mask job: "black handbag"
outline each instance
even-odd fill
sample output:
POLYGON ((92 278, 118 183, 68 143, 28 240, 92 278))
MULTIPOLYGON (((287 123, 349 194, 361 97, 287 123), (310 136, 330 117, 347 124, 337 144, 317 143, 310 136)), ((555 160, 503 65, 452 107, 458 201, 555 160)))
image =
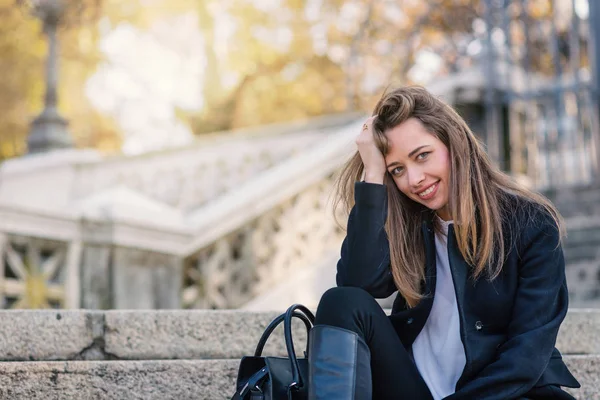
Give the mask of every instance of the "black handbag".
POLYGON ((292 338, 292 317, 298 318, 304 322, 308 334, 314 323, 314 316, 305 306, 298 304, 294 304, 283 314, 274 319, 264 331, 257 345, 254 356, 243 356, 239 367, 235 393, 231 400, 304 400, 308 398, 308 352, 309 344, 307 343, 303 358, 297 359, 292 338), (278 357, 263 357, 262 352, 267 340, 273 331, 283 320, 284 324, 284 335, 288 358, 278 357))

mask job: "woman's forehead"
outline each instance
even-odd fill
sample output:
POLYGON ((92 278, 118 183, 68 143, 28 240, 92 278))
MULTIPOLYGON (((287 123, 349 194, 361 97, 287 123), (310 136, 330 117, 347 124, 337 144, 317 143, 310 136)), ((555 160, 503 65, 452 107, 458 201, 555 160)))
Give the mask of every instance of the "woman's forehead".
POLYGON ((388 141, 389 153, 397 153, 398 156, 407 156, 417 148, 423 146, 435 146, 441 143, 435 136, 428 132, 421 122, 417 118, 412 118, 386 131, 385 134, 388 141))

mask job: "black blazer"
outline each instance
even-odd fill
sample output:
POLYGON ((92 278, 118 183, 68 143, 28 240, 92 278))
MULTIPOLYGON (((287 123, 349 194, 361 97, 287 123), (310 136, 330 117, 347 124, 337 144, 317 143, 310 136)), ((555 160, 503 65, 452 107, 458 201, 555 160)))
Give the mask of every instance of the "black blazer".
MULTIPOLYGON (((568 294, 565 276, 565 266, 557 228, 550 216, 538 206, 510 195, 509 201, 514 205, 507 213, 504 227, 507 257, 500 275, 492 281, 484 277, 474 280, 471 274, 472 268, 466 263, 458 249, 453 227, 449 226, 448 239, 449 261, 454 283, 460 320, 460 333, 466 355, 466 365, 453 393, 447 400, 472 399, 515 399, 524 398, 573 399, 556 386, 581 387, 568 370, 555 346, 557 334, 568 308, 568 294)), ((363 288, 377 298, 386 298, 396 291, 390 269, 389 243, 384 228, 387 215, 387 196, 385 185, 357 182, 355 186, 355 205, 349 216, 347 235, 343 243, 336 277, 338 286, 350 286, 363 288)), ((422 229, 426 246, 426 279, 422 289, 426 296, 416 307, 409 309, 399 293, 395 299, 390 319, 405 347, 409 348, 425 324, 432 306, 436 281, 436 261, 433 213, 427 213, 422 229)))

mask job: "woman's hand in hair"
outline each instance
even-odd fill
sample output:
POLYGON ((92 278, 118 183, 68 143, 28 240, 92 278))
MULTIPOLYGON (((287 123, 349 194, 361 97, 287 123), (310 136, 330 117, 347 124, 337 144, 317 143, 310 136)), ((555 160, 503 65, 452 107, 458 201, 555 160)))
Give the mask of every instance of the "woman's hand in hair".
POLYGON ((373 121, 377 116, 372 116, 365 122, 359 136, 357 137, 356 142, 361 159, 364 165, 365 173, 364 178, 366 182, 370 183, 383 184, 386 171, 385 159, 383 155, 376 145, 374 140, 373 129, 373 121))

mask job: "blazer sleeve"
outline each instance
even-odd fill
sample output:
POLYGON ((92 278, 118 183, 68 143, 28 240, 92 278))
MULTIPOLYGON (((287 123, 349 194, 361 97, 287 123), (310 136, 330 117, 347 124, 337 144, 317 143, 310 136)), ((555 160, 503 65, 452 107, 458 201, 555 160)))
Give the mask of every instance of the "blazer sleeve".
POLYGON ((347 235, 343 242, 341 250, 341 257, 337 265, 336 281, 338 286, 348 286, 362 288, 376 298, 385 298, 391 295, 396 289, 390 269, 389 242, 384 228, 387 215, 387 194, 385 185, 374 184, 358 181, 355 185, 355 204, 349 216, 347 230, 347 235))
POLYGON ((518 241, 521 245, 518 288, 508 329, 507 339, 498 349, 495 361, 487 366, 455 393, 447 397, 446 400, 479 399, 517 399, 532 389, 547 367, 554 349, 560 325, 565 317, 568 309, 568 293, 565 276, 565 264, 558 230, 552 218, 545 212, 537 211, 535 217, 529 220, 518 241))

